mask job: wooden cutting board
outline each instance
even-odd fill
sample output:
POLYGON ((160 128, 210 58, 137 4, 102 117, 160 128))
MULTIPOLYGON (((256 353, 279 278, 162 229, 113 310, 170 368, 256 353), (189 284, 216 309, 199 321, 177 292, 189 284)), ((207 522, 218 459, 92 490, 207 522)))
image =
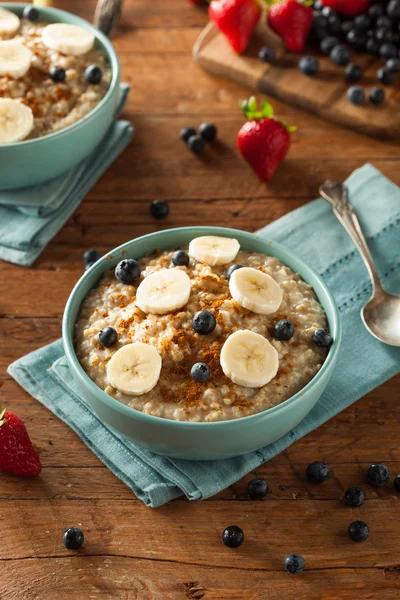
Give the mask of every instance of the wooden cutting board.
MULTIPOLYGON (((193 49, 194 59, 208 72, 245 86, 252 90, 275 96, 281 100, 295 105, 329 120, 371 136, 382 138, 400 138, 400 89, 393 85, 385 87, 386 99, 383 105, 375 106, 367 102, 362 106, 356 106, 347 101, 346 92, 350 84, 345 82, 343 68, 333 64, 328 57, 320 56, 320 71, 315 77, 307 77, 298 70, 299 55, 286 52, 280 39, 264 25, 259 25, 254 33, 249 47, 244 54, 238 55, 231 49, 223 35, 218 30, 211 21, 202 32, 193 49), (263 46, 274 46, 278 57, 274 65, 269 65, 261 62, 258 57, 258 51, 263 46)), ((365 69, 365 73, 360 83, 366 91, 377 84, 376 71, 383 63, 370 55, 354 53, 353 61, 365 69)))

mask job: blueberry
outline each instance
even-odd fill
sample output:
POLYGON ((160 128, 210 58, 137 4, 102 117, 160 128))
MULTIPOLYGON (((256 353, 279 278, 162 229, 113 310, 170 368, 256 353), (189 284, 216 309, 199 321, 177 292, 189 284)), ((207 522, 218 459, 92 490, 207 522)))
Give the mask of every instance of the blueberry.
POLYGON ((400 20, 400 1, 398 0, 390 0, 389 4, 387 6, 386 11, 389 18, 393 20, 398 21, 400 20))
POLYGON ((328 17, 327 24, 328 31, 332 34, 338 34, 341 30, 341 20, 339 16, 335 15, 332 15, 328 17))
POLYGON ((321 483, 329 479, 330 475, 330 469, 328 465, 324 462, 320 461, 316 461, 307 466, 306 472, 306 476, 308 480, 314 483, 321 483))
POLYGON ((394 488, 396 492, 400 492, 400 474, 399 474, 395 476, 393 483, 394 488))
POLYGON ((222 541, 224 545, 230 548, 237 548, 243 543, 244 539, 244 534, 241 528, 237 526, 233 525, 228 527, 223 531, 222 536, 222 541))
POLYGON ((351 540, 355 542, 361 542, 366 541, 369 536, 369 527, 365 522, 357 520, 351 523, 348 529, 348 534, 351 540))
POLYGON ((83 261, 86 267, 87 268, 91 267, 94 263, 98 261, 101 257, 97 250, 93 249, 89 249, 84 252, 83 257, 83 261))
POLYGON ((343 21, 341 25, 341 32, 344 36, 348 36, 347 35, 350 30, 354 29, 354 25, 352 21, 343 21))
POLYGON ((276 57, 275 50, 271 48, 266 47, 262 47, 260 50, 258 55, 261 61, 267 63, 272 63, 274 62, 276 57))
POLYGON ((385 85, 388 85, 392 83, 394 78, 394 73, 389 69, 385 66, 378 69, 377 73, 377 77, 380 82, 385 85))
POLYGON ((365 100, 365 93, 363 89, 359 86, 351 86, 347 91, 347 97, 350 102, 356 105, 360 105, 364 104, 365 100))
POLYGON ((101 345, 105 347, 112 347, 118 340, 118 335, 116 331, 113 327, 107 327, 102 329, 99 333, 99 340, 101 345))
POLYGON ((367 40, 365 34, 353 29, 349 31, 346 37, 346 39, 349 45, 354 49, 358 51, 360 51, 364 50, 366 43, 367 40))
POLYGON ((351 51, 345 46, 340 44, 335 46, 331 52, 330 55, 331 60, 336 64, 340 66, 345 66, 350 62, 351 56, 351 51))
POLYGON ((364 504, 366 497, 364 491, 360 488, 357 487, 353 488, 348 488, 346 492, 345 491, 344 501, 347 506, 354 507, 358 507, 364 504))
POLYGON ((216 320, 212 313, 206 310, 203 310, 196 312, 192 320, 192 326, 195 332, 203 335, 207 335, 213 332, 216 326, 216 320))
POLYGON ((167 202, 163 200, 155 200, 151 202, 150 207, 150 214, 156 219, 161 219, 166 218, 169 214, 170 211, 169 206, 167 202))
POLYGON ((387 16, 383 15, 383 16, 378 17, 376 21, 376 27, 378 28, 382 28, 387 30, 391 30, 392 27, 392 23, 391 19, 387 16))
POLYGON ((26 19, 33 22, 38 20, 40 15, 38 10, 33 6, 26 6, 23 11, 22 16, 26 19))
POLYGON ((375 87, 370 90, 369 95, 369 99, 372 104, 378 105, 382 103, 384 101, 385 97, 385 92, 383 88, 375 87))
POLYGON ((124 259, 118 263, 115 269, 115 276, 120 282, 124 284, 131 285, 135 283, 139 279, 140 275, 140 265, 136 260, 132 259, 124 259))
POLYGON ((316 30, 320 29, 320 30, 328 28, 327 27, 327 18, 323 15, 320 13, 314 16, 313 26, 316 30))
POLYGON ((207 141, 207 142, 211 142, 215 140, 217 136, 217 129, 215 125, 211 123, 202 123, 199 128, 199 132, 203 139, 207 141))
POLYGON ((371 19, 365 14, 360 14, 354 18, 354 28, 360 31, 364 31, 368 29, 370 27, 371 23, 371 19))
POLYGON ((384 9, 382 5, 380 4, 374 4, 368 8, 368 14, 372 19, 376 19, 384 15, 384 9))
POLYGON ((229 267, 226 273, 226 278, 229 280, 233 272, 238 269, 243 268, 243 265, 239 264, 234 264, 229 267))
POLYGON ((345 79, 350 82, 356 82, 360 80, 363 74, 363 71, 360 66, 357 65, 353 63, 350 63, 346 66, 345 71, 345 79))
POLYGON ((64 532, 63 537, 63 543, 66 548, 72 550, 80 549, 84 542, 84 535, 81 529, 76 527, 71 527, 64 532))
POLYGON ((338 16, 338 13, 332 8, 328 6, 324 6, 321 11, 321 13, 324 17, 328 18, 332 16, 338 16))
POLYGON ((99 84, 102 78, 102 70, 96 65, 90 65, 85 71, 85 80, 90 84, 95 85, 99 84))
POLYGON ((205 142, 204 138, 199 135, 194 135, 189 138, 187 143, 190 150, 195 153, 200 153, 204 150, 205 146, 205 142))
POLYGON ((250 481, 247 486, 247 490, 248 494, 251 499, 262 499, 266 497, 268 490, 268 483, 264 479, 260 478, 255 478, 250 481))
POLYGON ((389 482, 390 478, 390 472, 387 466, 381 463, 375 463, 377 464, 372 464, 369 468, 367 472, 367 478, 370 484, 376 487, 381 487, 385 485, 389 482))
POLYGON ((66 76, 66 72, 63 68, 56 66, 51 66, 49 72, 49 74, 51 78, 54 82, 62 82, 64 81, 66 76))
POLYGON ((196 130, 192 127, 186 127, 180 130, 180 138, 187 143, 190 137, 195 136, 196 134, 196 130))
POLYGON ((322 329, 316 329, 312 335, 312 339, 317 346, 320 347, 325 348, 329 347, 332 343, 333 339, 326 330, 322 329))
POLYGON ((191 375, 195 381, 203 383, 208 381, 210 377, 210 370, 207 364, 206 364, 202 362, 198 362, 193 365, 191 369, 191 375))
POLYGON ((379 54, 380 44, 381 43, 377 40, 372 38, 370 38, 366 41, 365 50, 368 54, 377 55, 379 54))
POLYGON ((387 33, 388 33, 387 29, 383 28, 378 28, 376 29, 375 30, 375 39, 382 42, 383 40, 384 42, 387 38, 387 33))
POLYGON ((292 322, 286 319, 282 319, 275 323, 273 327, 273 332, 275 337, 279 340, 288 340, 292 338, 295 332, 295 328, 292 322))
POLYGON ((320 49, 323 54, 328 55, 329 55, 333 48, 339 44, 339 42, 338 38, 332 36, 328 36, 321 41, 320 45, 320 49))
POLYGON ((394 58, 397 56, 397 51, 398 53, 397 47, 394 43, 390 42, 386 42, 381 45, 379 52, 380 57, 385 59, 389 59, 394 58))
POLYGON ((284 569, 287 573, 296 574, 300 573, 305 569, 305 563, 304 558, 297 554, 291 553, 286 556, 283 563, 284 569))
POLYGON ((188 266, 189 262, 189 256, 186 252, 182 250, 178 250, 173 254, 172 259, 172 263, 176 266, 188 266))
POLYGON ((299 68, 302 73, 309 76, 313 76, 314 75, 318 72, 319 68, 319 63, 317 59, 315 57, 311 56, 305 56, 300 59, 299 64, 299 68))

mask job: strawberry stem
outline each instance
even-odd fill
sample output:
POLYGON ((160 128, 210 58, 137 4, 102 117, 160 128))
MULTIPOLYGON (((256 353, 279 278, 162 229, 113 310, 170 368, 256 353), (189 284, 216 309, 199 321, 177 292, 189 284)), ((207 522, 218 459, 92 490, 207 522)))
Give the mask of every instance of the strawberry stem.
POLYGON ((242 101, 240 104, 241 109, 245 117, 249 120, 259 120, 265 118, 269 118, 273 117, 273 109, 271 105, 265 100, 263 100, 261 110, 258 110, 257 102, 256 98, 253 96, 246 100, 242 101))

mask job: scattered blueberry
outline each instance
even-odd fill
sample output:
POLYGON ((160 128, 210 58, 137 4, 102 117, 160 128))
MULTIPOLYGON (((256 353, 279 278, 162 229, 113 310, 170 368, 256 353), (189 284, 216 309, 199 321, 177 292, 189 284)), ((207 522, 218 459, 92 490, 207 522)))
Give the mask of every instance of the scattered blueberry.
POLYGON ((366 500, 366 496, 364 492, 361 488, 355 487, 353 488, 348 488, 344 496, 344 500, 346 505, 352 507, 358 507, 364 504, 365 500, 366 500))
POLYGON ((346 37, 349 31, 353 29, 353 22, 351 21, 343 21, 341 25, 341 33, 346 37))
POLYGON ((195 136, 196 134, 196 130, 192 127, 186 127, 180 130, 180 138, 187 143, 190 137, 195 136))
POLYGON ((317 346, 322 348, 326 348, 330 346, 332 344, 333 340, 333 339, 326 330, 322 329, 316 329, 312 335, 312 339, 317 346))
POLYGON ((350 63, 346 66, 345 71, 345 79, 350 82, 356 82, 360 80, 363 74, 362 68, 354 63, 350 63))
POLYGON ((288 340, 292 338, 295 332, 295 328, 292 322, 286 319, 282 319, 275 323, 273 327, 273 331, 275 338, 282 341, 284 340, 288 340))
POLYGON ((357 520, 351 523, 348 529, 348 534, 351 540, 355 542, 362 542, 366 540, 369 536, 369 527, 365 522, 357 520))
POLYGON ((394 73, 389 69, 385 66, 377 70, 377 77, 380 82, 385 85, 388 85, 392 83, 394 78, 394 73))
POLYGON ((189 256, 186 252, 182 250, 175 251, 172 257, 172 263, 176 266, 188 266, 189 262, 189 256))
POLYGON ((350 102, 356 105, 362 105, 365 101, 365 93, 363 89, 359 86, 351 86, 347 91, 347 97, 350 102))
POLYGON ((49 74, 51 78, 54 82, 62 82, 64 81, 66 76, 66 72, 63 68, 56 66, 51 66, 49 72, 49 74))
POLYGON ((337 15, 330 15, 327 19, 327 26, 329 33, 334 34, 338 34, 341 30, 341 20, 339 16, 337 15))
POLYGON ((286 556, 283 563, 284 569, 287 573, 296 574, 300 573, 305 569, 305 563, 304 558, 297 554, 291 553, 286 556))
POLYGON ((364 14, 360 14, 355 17, 353 22, 354 26, 354 28, 360 31, 364 31, 368 29, 369 28, 371 24, 371 20, 368 15, 364 14))
POLYGON ((390 71, 395 72, 400 72, 400 58, 389 58, 386 63, 386 66, 390 71))
POLYGON ((395 476, 393 483, 394 488, 396 492, 400 492, 400 474, 399 474, 395 476))
POLYGON ((338 45, 340 43, 339 42, 338 38, 332 36, 328 36, 321 41, 320 45, 320 49, 323 54, 328 55, 330 54, 334 47, 338 45))
POLYGON ((167 202, 163 200, 155 200, 151 202, 150 207, 150 212, 152 216, 156 219, 161 219, 166 218, 169 214, 170 211, 169 206, 167 202))
POLYGON ((364 33, 360 32, 356 30, 352 29, 347 34, 346 39, 351 48, 357 51, 361 51, 365 49, 367 39, 364 33))
POLYGON ((244 534, 241 528, 237 526, 233 525, 228 527, 223 531, 222 536, 222 540, 225 546, 232 548, 237 548, 243 543, 244 539, 244 534))
POLYGON ((381 42, 385 41, 387 39, 388 31, 387 29, 383 28, 377 28, 379 29, 375 29, 375 34, 374 32, 375 39, 381 42))
POLYGON ((385 97, 385 92, 383 88, 375 87, 370 90, 369 95, 369 99, 372 104, 378 105, 382 103, 384 101, 385 97))
POLYGON ((217 136, 217 129, 215 125, 211 123, 202 123, 199 128, 199 132, 203 139, 207 141, 207 142, 211 142, 215 140, 217 136))
POLYGON ((374 38, 370 38, 366 41, 365 50, 368 54, 374 55, 378 55, 380 47, 380 42, 374 38))
POLYGON ((116 331, 113 327, 107 327, 102 329, 99 333, 99 340, 101 345, 105 347, 112 347, 118 340, 118 335, 116 331))
POLYGON ((102 78, 102 70, 96 65, 90 65, 85 71, 85 80, 90 84, 95 85, 99 84, 102 78))
POLYGON ((71 527, 64 532, 63 537, 63 543, 66 548, 72 550, 80 549, 84 542, 84 535, 81 529, 76 527, 71 527))
POLYGON ((207 364, 206 364, 202 362, 198 362, 193 365, 191 369, 191 375, 195 381, 203 383, 208 381, 210 377, 210 370, 207 364))
POLYGON ((239 264, 234 264, 229 267, 226 273, 226 276, 228 280, 229 280, 233 272, 238 269, 243 268, 243 265, 239 264))
POLYGON ((115 269, 115 276, 120 282, 124 284, 131 285, 135 283, 139 279, 140 275, 140 265, 136 260, 132 259, 124 259, 118 263, 115 269))
POLYGON ((390 0, 389 4, 387 6, 386 11, 389 18, 395 21, 399 21, 400 19, 400 1, 398 0, 390 0))
POLYGON ((299 64, 299 68, 302 73, 308 76, 312 76, 316 74, 318 72, 319 68, 319 62, 315 57, 311 56, 305 56, 300 59, 299 64))
POLYGON ((261 61, 267 63, 274 63, 276 56, 274 48, 262 47, 260 50, 258 55, 261 61))
POLYGON ((389 482, 390 478, 390 472, 387 466, 381 463, 373 464, 369 467, 367 473, 367 477, 370 484, 376 487, 380 487, 385 485, 389 482))
POLYGON ((395 44, 391 42, 386 42, 381 45, 379 50, 379 54, 381 58, 388 59, 394 58, 397 56, 397 52, 398 52, 396 44, 395 44))
POLYGON ((314 483, 321 483, 329 479, 330 475, 330 469, 328 465, 324 462, 320 461, 316 461, 307 466, 306 472, 306 476, 308 480, 314 483))
POLYGON ((84 252, 83 257, 83 261, 87 270, 90 267, 101 258, 101 256, 96 249, 89 249, 84 252))
POLYGON ((26 19, 33 22, 38 20, 40 15, 39 16, 39 11, 33 6, 26 6, 23 11, 22 16, 26 19))
POLYGON ((262 499, 266 497, 268 490, 268 483, 264 479, 260 478, 255 478, 250 481, 247 486, 247 490, 248 494, 251 499, 262 499))
POLYGON ((204 150, 205 146, 205 141, 203 137, 199 135, 192 135, 188 140, 187 144, 189 149, 193 152, 196 153, 200 153, 204 150))
POLYGON ((351 56, 351 51, 345 46, 340 44, 335 46, 331 52, 330 55, 331 60, 336 64, 340 66, 345 66, 350 62, 351 56))
POLYGON ((215 330, 216 324, 216 320, 212 313, 206 310, 202 310, 197 312, 196 312, 192 320, 192 326, 195 332, 203 335, 207 335, 211 333, 215 330))

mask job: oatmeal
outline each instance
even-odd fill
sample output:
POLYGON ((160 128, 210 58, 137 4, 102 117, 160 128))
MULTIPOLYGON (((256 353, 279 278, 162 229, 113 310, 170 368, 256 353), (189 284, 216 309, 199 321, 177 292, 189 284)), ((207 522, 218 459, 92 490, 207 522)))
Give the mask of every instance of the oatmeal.
POLYGON ((151 415, 183 421, 215 421, 233 419, 261 412, 284 401, 303 388, 316 374, 325 360, 328 349, 319 346, 313 339, 314 331, 327 328, 326 316, 311 287, 289 268, 274 257, 235 249, 210 247, 209 254, 202 254, 192 242, 190 249, 158 252, 139 261, 121 261, 116 270, 105 273, 95 288, 89 292, 82 305, 76 327, 75 347, 78 358, 89 377, 106 393, 128 406, 151 415), (140 362, 144 345, 152 348, 147 361, 140 362), (160 360, 153 362, 154 348, 160 360), (132 387, 133 378, 140 389, 132 387))
POLYGON ((63 129, 79 121, 95 108, 105 95, 109 87, 111 79, 111 70, 104 53, 93 47, 94 36, 83 28, 64 24, 52 24, 39 20, 31 21, 25 18, 17 19, 18 28, 13 32, 1 28, 5 13, 13 14, 4 10, 0 15, 0 98, 16 101, 11 112, 8 104, 0 105, 0 131, 6 119, 10 122, 10 114, 14 119, 14 129, 18 128, 17 119, 14 115, 20 104, 30 109, 33 118, 31 125, 20 131, 6 132, 0 132, 0 143, 4 143, 40 137, 63 129))

